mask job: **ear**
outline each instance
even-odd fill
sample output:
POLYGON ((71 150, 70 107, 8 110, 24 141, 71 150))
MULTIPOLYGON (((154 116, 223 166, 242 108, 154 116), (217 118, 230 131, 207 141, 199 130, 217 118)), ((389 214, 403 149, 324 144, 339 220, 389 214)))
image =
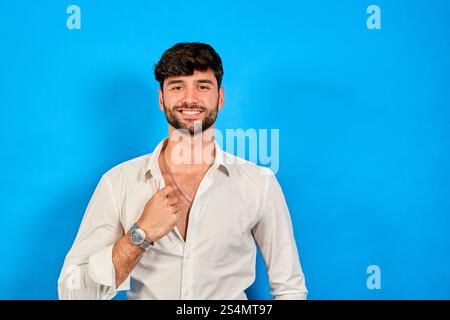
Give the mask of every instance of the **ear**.
POLYGON ((160 110, 164 112, 163 94, 163 91, 160 89, 162 88, 158 88, 158 98, 159 106, 160 110))
POLYGON ((221 110, 224 105, 224 89, 222 86, 219 90, 219 100, 218 109, 221 110))

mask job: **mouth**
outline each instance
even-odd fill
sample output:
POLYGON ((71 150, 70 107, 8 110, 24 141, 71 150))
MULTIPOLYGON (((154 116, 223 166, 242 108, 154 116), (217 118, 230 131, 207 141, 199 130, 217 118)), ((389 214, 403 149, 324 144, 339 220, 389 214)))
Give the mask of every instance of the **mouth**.
POLYGON ((201 114, 202 116, 203 110, 201 109, 178 109, 177 112, 181 114, 185 119, 195 119, 200 118, 201 114))

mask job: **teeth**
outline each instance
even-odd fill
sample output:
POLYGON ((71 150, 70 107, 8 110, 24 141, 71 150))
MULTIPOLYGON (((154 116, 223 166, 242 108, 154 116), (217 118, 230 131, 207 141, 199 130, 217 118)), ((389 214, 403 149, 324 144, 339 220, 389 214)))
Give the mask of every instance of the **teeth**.
POLYGON ((192 115, 200 113, 200 111, 183 110, 182 110, 182 112, 183 114, 192 115))

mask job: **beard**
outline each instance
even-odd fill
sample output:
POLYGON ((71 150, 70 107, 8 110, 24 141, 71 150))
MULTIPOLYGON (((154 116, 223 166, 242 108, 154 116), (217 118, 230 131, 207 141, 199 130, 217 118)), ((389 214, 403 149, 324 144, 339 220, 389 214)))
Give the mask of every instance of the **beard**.
POLYGON ((189 103, 184 103, 180 105, 177 105, 172 108, 168 108, 163 100, 163 105, 166 118, 169 124, 173 126, 176 130, 184 130, 188 131, 191 136, 195 135, 204 131, 210 128, 215 122, 217 118, 218 112, 218 107, 219 101, 217 101, 216 105, 213 109, 208 109, 204 106, 199 105, 195 103, 187 104, 189 103), (204 114, 203 119, 183 119, 181 115, 177 110, 184 109, 201 110, 204 114))

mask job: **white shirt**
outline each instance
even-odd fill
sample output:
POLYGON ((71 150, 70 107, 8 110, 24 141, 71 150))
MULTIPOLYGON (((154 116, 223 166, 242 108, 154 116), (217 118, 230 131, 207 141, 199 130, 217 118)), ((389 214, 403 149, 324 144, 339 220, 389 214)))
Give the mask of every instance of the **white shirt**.
POLYGON ((307 291, 294 236, 291 220, 282 190, 272 171, 222 151, 215 141, 216 157, 200 184, 190 211, 186 241, 181 236, 176 226, 167 235, 156 241, 153 247, 146 251, 127 279, 116 289, 112 250, 114 243, 122 237, 139 218, 146 203, 157 190, 165 185, 158 163, 159 156, 164 140, 150 153, 117 165, 102 176, 88 205, 75 241, 66 258, 58 282, 59 299, 111 299, 121 290, 127 290, 128 299, 247 299, 245 291, 255 281, 256 243, 261 251, 268 273, 271 295, 276 299, 306 299, 307 291))

